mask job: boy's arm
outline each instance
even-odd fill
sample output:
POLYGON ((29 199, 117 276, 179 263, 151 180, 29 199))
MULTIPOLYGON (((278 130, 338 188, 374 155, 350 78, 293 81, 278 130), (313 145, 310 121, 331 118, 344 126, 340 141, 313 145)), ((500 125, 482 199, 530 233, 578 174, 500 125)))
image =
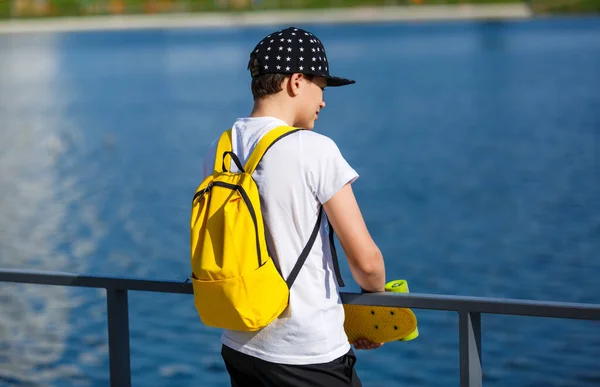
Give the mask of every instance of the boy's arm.
POLYGON ((363 290, 370 292, 385 292, 385 267, 382 254, 370 235, 349 182, 323 205, 327 215, 336 233, 348 260, 350 269, 353 277, 363 290))

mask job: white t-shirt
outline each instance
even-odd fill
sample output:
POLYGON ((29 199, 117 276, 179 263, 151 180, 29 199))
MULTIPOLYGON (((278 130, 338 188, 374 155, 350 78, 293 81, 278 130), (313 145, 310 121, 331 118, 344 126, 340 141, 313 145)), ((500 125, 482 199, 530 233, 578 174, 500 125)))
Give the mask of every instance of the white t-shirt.
MULTIPOLYGON (((282 138, 267 151, 253 175, 259 189, 262 211, 269 249, 280 268, 283 276, 287 278, 313 231, 321 204, 326 202, 346 184, 354 181, 359 176, 342 156, 338 147, 330 138, 307 129, 282 138)), ((268 326, 256 332, 247 332, 224 330, 222 337, 223 344, 237 351, 271 362, 283 364, 312 364, 329 362, 345 354, 350 348, 343 326, 344 315, 331 255, 326 219, 323 215, 318 236, 305 263, 291 289, 288 308, 268 326)), ((284 121, 271 117, 239 118, 232 127, 233 152, 237 155, 243 165, 263 135, 278 126, 288 126, 284 121)), ((211 145, 204 161, 203 179, 212 173, 217 141, 211 145)), ((232 171, 238 171, 233 161, 230 166, 232 171)))

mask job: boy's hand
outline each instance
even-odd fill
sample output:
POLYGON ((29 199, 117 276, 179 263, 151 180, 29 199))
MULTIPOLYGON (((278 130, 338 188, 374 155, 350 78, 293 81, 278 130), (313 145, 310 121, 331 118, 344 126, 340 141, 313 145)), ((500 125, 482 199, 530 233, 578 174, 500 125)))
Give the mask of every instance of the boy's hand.
POLYGON ((382 346, 384 344, 382 343, 374 343, 366 339, 360 339, 353 343, 355 349, 360 350, 369 350, 376 349, 382 346))

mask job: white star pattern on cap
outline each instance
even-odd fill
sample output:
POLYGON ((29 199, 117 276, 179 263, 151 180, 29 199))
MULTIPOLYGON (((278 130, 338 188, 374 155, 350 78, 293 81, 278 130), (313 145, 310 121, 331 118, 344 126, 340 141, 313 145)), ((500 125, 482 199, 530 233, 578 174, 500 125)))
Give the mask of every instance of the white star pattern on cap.
POLYGON ((286 60, 289 61, 292 59, 289 57, 287 57, 286 60))

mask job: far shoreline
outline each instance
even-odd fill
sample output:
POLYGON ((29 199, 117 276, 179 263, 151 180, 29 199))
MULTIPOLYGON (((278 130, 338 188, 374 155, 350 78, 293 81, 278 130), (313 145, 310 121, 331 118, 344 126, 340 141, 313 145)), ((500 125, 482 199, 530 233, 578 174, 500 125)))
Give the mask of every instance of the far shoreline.
POLYGON ((156 29, 202 28, 261 26, 273 26, 297 24, 375 23, 380 22, 421 21, 478 20, 505 20, 528 19, 533 17, 533 11, 523 3, 502 4, 476 5, 472 4, 462 5, 383 6, 375 7, 340 8, 299 10, 225 12, 137 15, 101 16, 87 16, 32 19, 10 19, 0 21, 0 34, 24 33, 93 31, 156 29))

